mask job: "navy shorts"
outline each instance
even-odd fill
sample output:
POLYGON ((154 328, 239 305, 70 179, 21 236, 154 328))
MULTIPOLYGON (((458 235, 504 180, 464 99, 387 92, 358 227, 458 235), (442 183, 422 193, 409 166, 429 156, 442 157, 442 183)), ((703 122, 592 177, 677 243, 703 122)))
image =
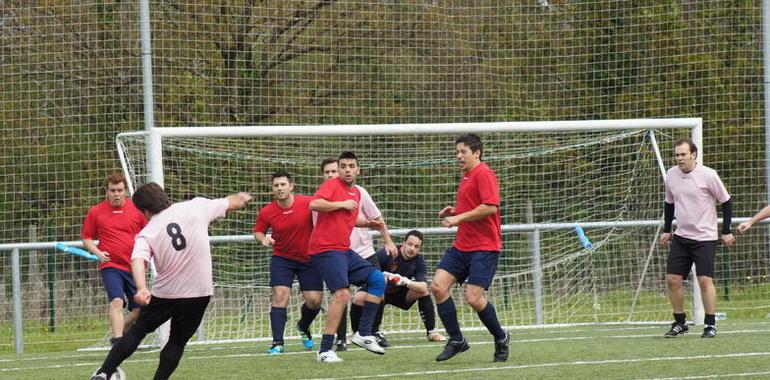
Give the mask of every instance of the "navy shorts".
POLYGON ((467 252, 451 247, 446 252, 437 266, 437 269, 442 269, 453 275, 457 280, 458 284, 463 284, 467 278, 467 283, 488 289, 496 272, 497 267, 500 254, 496 251, 473 251, 467 252))
MULTIPOLYGON (((379 260, 376 254, 374 254, 368 257, 369 258, 364 259, 377 269, 381 271, 381 268, 379 260)), ((360 286, 358 290, 360 291, 367 292, 367 288, 368 288, 366 284, 364 284, 360 286)))
POLYGON ((407 301, 407 294, 409 291, 408 287, 404 286, 397 286, 387 285, 386 292, 384 298, 384 303, 392 305, 397 307, 403 310, 409 310, 414 304, 417 300, 417 298, 411 301, 407 301))
POLYGON ((269 284, 271 287, 280 286, 291 288, 295 275, 298 279, 301 291, 323 291, 323 284, 321 276, 317 269, 309 262, 305 263, 295 261, 284 257, 271 255, 270 272, 270 280, 269 284))
POLYGON ((324 282, 329 290, 333 292, 340 289, 349 287, 350 284, 359 285, 365 284, 369 275, 377 269, 355 252, 351 250, 346 251, 332 250, 328 250, 311 256, 312 265, 319 271, 324 282))
POLYGON ((134 301, 134 296, 136 293, 136 286, 130 272, 111 267, 108 267, 101 270, 100 271, 104 286, 107 293, 108 301, 118 298, 123 300, 125 305, 127 304, 130 311, 141 306, 134 301))
POLYGON ((689 273, 694 262, 697 276, 703 276, 714 277, 715 259, 717 245, 717 241, 698 241, 674 235, 672 239, 667 262, 667 273, 679 275, 686 277, 689 273))

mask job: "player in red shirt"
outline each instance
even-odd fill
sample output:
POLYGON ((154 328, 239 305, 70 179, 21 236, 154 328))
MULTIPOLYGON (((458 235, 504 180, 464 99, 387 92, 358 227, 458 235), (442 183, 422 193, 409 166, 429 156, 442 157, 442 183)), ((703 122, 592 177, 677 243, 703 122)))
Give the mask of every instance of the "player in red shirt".
POLYGON ((316 268, 310 264, 310 258, 307 253, 309 238, 313 228, 312 213, 309 207, 312 197, 292 193, 294 184, 290 174, 284 171, 278 171, 272 175, 272 188, 276 199, 260 209, 254 228, 255 239, 263 245, 272 248, 270 271, 270 285, 274 291, 270 313, 271 328, 273 335, 273 343, 267 353, 280 355, 284 350, 284 332, 287 319, 287 310, 293 281, 296 276, 305 300, 301 308, 301 320, 296 324, 306 349, 312 349, 313 343, 309 327, 321 308, 323 284, 320 274, 316 268), (272 230, 270 236, 266 235, 268 230, 272 230))
POLYGON ((436 300, 438 313, 450 338, 444 349, 435 360, 443 361, 467 350, 469 346, 460 329, 455 306, 450 293, 452 286, 466 282, 465 297, 495 340, 494 362, 505 362, 508 357, 509 334, 502 329, 493 306, 485 297, 485 291, 490 286, 496 271, 501 248, 501 221, 499 187, 496 175, 485 163, 481 162, 483 147, 480 137, 474 134, 465 134, 455 140, 456 156, 463 173, 457 192, 455 205, 446 207, 439 212, 439 217, 443 219, 442 224, 446 227, 458 226, 456 239, 452 247, 448 249, 439 263, 431 286, 431 290, 436 300))
POLYGON ((127 196, 127 181, 121 173, 113 173, 105 180, 106 199, 90 209, 85 217, 81 232, 82 241, 85 248, 100 259, 99 269, 109 301, 109 318, 112 335, 110 341, 113 345, 135 321, 139 313, 139 305, 135 303, 133 297, 136 291, 136 286, 131 275, 130 260, 136 234, 148 223, 127 196), (128 306, 129 314, 124 319, 123 310, 124 306, 128 306), (99 240, 98 246, 94 242, 95 238, 99 240))
POLYGON ((338 362, 343 361, 331 349, 340 319, 350 298, 349 284, 367 285, 367 294, 359 329, 352 342, 374 353, 384 354, 384 350, 377 342, 371 331, 374 318, 385 289, 385 281, 383 273, 350 249, 350 235, 357 221, 360 198, 360 191, 354 186, 358 170, 358 160, 353 152, 343 152, 338 159, 339 177, 325 181, 314 194, 315 199, 309 204, 311 209, 318 212, 317 220, 311 236, 308 250, 312 263, 319 271, 328 289, 335 294, 328 308, 328 313, 317 361, 324 363, 338 362))

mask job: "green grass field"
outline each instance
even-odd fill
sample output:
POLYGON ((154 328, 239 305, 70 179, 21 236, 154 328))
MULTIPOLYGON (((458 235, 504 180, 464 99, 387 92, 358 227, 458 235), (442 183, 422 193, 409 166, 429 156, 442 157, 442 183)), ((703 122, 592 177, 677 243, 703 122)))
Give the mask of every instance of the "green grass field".
MULTIPOLYGON (((476 377, 536 379, 573 379, 770 378, 770 322, 729 320, 719 324, 717 339, 700 339, 700 326, 694 326, 689 334, 673 340, 661 337, 667 325, 600 325, 512 330, 511 353, 508 363, 493 363, 491 338, 485 332, 475 331, 467 334, 471 344, 470 350, 446 362, 438 363, 433 360, 441 349, 441 344, 428 342, 420 335, 389 335, 393 345, 383 357, 354 348, 340 355, 345 363, 321 365, 315 362, 315 353, 303 350, 298 340, 288 340, 287 352, 277 356, 266 356, 267 342, 222 345, 190 345, 174 375, 175 379, 281 379, 421 378, 464 379, 476 377)), ((70 350, 19 355, 11 354, 0 355, 0 379, 87 379, 106 356, 106 352, 79 352, 70 350)), ((138 351, 122 365, 129 379, 151 379, 158 361, 158 351, 138 351)))

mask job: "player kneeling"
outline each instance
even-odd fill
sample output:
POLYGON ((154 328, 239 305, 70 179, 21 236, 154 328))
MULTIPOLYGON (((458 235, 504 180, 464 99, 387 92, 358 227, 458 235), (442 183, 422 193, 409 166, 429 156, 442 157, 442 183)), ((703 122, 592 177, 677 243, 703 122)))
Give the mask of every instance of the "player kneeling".
POLYGON ((403 244, 397 247, 399 253, 395 258, 391 256, 383 249, 377 252, 377 258, 388 282, 385 292, 384 300, 381 304, 372 331, 380 335, 379 328, 383 318, 384 304, 389 304, 408 311, 417 302, 421 319, 426 327, 427 340, 439 342, 445 339, 442 335, 435 330, 435 309, 428 289, 427 278, 427 267, 423 258, 420 253, 424 239, 423 235, 420 231, 412 230, 407 233, 403 244))

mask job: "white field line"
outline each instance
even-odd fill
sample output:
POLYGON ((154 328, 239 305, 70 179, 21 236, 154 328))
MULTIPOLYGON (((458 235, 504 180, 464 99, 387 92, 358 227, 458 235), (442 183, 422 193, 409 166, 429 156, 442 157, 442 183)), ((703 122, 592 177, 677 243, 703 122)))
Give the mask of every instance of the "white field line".
POLYGON ((752 372, 738 373, 722 374, 718 375, 714 374, 708 375, 694 375, 682 377, 655 378, 635 379, 638 380, 679 380, 702 379, 720 378, 741 377, 748 377, 765 376, 770 375, 770 371, 765 371, 761 372, 752 372))
POLYGON ((419 371, 379 374, 356 376, 349 376, 337 378, 314 378, 305 380, 332 380, 355 379, 382 378, 401 378, 409 376, 435 375, 444 374, 452 374, 476 372, 484 372, 509 370, 543 368, 569 366, 604 365, 607 364, 617 364, 638 363, 679 360, 714 359, 729 358, 770 356, 770 352, 755 352, 753 353, 738 353, 714 355, 685 356, 677 357, 661 357, 630 359, 619 359, 605 360, 583 361, 561 362, 521 365, 467 368, 452 370, 441 370, 419 371))
MULTIPOLYGON (((93 353, 75 353, 68 355, 45 356, 9 359, 0 359, 0 363, 15 363, 58 360, 63 361, 70 359, 87 359, 91 362, 79 363, 72 363, 43 366, 7 368, 0 368, 0 373, 40 369, 52 369, 99 365, 107 353, 93 353)), ((650 338, 658 338, 663 339, 661 333, 649 334, 616 335, 602 336, 580 336, 545 338, 511 339, 511 344, 590 340, 607 339, 650 338)), ((217 355, 185 356, 184 360, 191 360, 225 358, 254 357, 272 356, 266 353, 255 353, 217 355)), ((255 349, 254 345, 235 347, 198 347, 194 349, 187 349, 185 354, 191 354, 195 352, 204 353, 208 351, 220 351, 242 349, 255 349)), ((442 346, 433 343, 412 345, 400 345, 392 347, 388 350, 417 349, 438 349, 442 346)), ((770 332, 770 329, 747 329, 743 330, 719 331, 718 335, 735 334, 755 334, 759 332, 770 332)), ((145 359, 135 358, 125 361, 131 363, 156 362, 157 357, 145 359)), ((299 351, 295 352, 288 352, 281 355, 298 355, 315 354, 315 351, 299 351)), ((157 353, 158 349, 149 351, 138 351, 134 355, 157 353)), ((493 344, 486 342, 471 342, 470 345, 475 346, 493 344)), ((585 330, 585 332, 610 331, 616 331, 622 329, 613 329, 609 330, 585 330)), ((359 348, 349 347, 349 350, 364 350, 359 348)), ((624 330, 629 330, 637 328, 625 328, 624 330)))

